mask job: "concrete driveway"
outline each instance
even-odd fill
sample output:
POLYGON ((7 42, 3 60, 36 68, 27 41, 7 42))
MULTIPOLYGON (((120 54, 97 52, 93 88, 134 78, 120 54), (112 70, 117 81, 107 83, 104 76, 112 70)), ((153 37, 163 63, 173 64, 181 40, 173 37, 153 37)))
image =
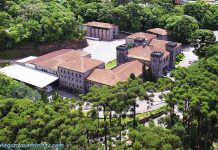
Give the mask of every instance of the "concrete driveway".
POLYGON ((113 60, 116 59, 116 47, 125 43, 125 40, 123 39, 119 39, 111 41, 96 41, 87 39, 89 46, 83 49, 83 51, 87 52, 91 54, 93 59, 95 59, 103 61, 106 63, 108 63, 108 62, 113 60))
POLYGON ((177 66, 178 68, 178 66, 182 67, 186 67, 190 65, 194 62, 198 60, 198 56, 195 55, 193 51, 195 49, 192 47, 188 46, 185 48, 184 49, 182 53, 186 56, 185 57, 177 66))

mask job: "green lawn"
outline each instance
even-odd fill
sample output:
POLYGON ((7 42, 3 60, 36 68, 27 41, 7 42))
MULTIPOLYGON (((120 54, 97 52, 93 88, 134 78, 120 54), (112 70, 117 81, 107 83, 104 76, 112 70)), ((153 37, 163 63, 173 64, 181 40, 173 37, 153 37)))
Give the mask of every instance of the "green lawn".
MULTIPOLYGON (((163 106, 155 110, 148 112, 147 112, 136 114, 136 118, 139 120, 140 120, 153 114, 154 114, 158 113, 162 111, 166 111, 166 107, 168 106, 163 106)), ((131 118, 127 116, 127 117, 123 119, 123 122, 126 123, 133 120, 131 119, 133 118, 131 118)))
POLYGON ((176 56, 176 60, 175 64, 178 65, 185 57, 186 56, 182 53, 180 53, 180 54, 176 56))
POLYGON ((107 69, 111 69, 115 67, 116 65, 117 67, 117 63, 116 59, 114 60, 113 60, 107 63, 105 67, 107 69))

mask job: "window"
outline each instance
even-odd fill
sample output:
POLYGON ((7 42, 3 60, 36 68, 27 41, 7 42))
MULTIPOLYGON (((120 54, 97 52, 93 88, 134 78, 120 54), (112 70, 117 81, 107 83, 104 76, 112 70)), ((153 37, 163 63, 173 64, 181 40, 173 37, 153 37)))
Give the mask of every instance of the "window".
POLYGON ((72 78, 72 81, 74 81, 74 78, 72 78))
POLYGON ((78 82, 78 79, 76 79, 76 82, 78 82))
POLYGON ((77 78, 77 73, 76 76, 77 78))
POLYGON ((81 75, 78 76, 81 78, 81 75))
POLYGON ((64 72, 65 74, 65 69, 64 72))
POLYGON ((70 77, 68 77, 68 80, 70 80, 70 77))
POLYGON ((74 75, 72 72, 72 77, 74 75))

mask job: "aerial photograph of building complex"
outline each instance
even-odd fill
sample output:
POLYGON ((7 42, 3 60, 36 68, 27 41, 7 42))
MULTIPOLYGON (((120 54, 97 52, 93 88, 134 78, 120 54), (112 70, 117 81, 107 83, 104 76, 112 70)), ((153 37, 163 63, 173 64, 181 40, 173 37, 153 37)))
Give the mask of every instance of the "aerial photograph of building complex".
POLYGON ((107 0, 59 0, 55 1, 35 0, 1 0, 0 5, 0 149, 53 149, 86 150, 197 150, 218 150, 218 0, 198 0, 194 1, 184 0, 107 0))

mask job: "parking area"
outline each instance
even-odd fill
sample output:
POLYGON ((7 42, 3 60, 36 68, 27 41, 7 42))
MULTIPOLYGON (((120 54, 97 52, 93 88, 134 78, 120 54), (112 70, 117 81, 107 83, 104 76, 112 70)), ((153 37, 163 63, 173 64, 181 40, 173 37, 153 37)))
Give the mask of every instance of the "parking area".
POLYGON ((108 62, 113 60, 116 59, 116 47, 120 45, 125 43, 125 40, 123 39, 118 39, 111 41, 99 41, 91 40, 87 39, 89 46, 83 49, 83 51, 87 52, 91 54, 93 59, 95 59, 103 61, 106 63, 108 63, 108 62))

